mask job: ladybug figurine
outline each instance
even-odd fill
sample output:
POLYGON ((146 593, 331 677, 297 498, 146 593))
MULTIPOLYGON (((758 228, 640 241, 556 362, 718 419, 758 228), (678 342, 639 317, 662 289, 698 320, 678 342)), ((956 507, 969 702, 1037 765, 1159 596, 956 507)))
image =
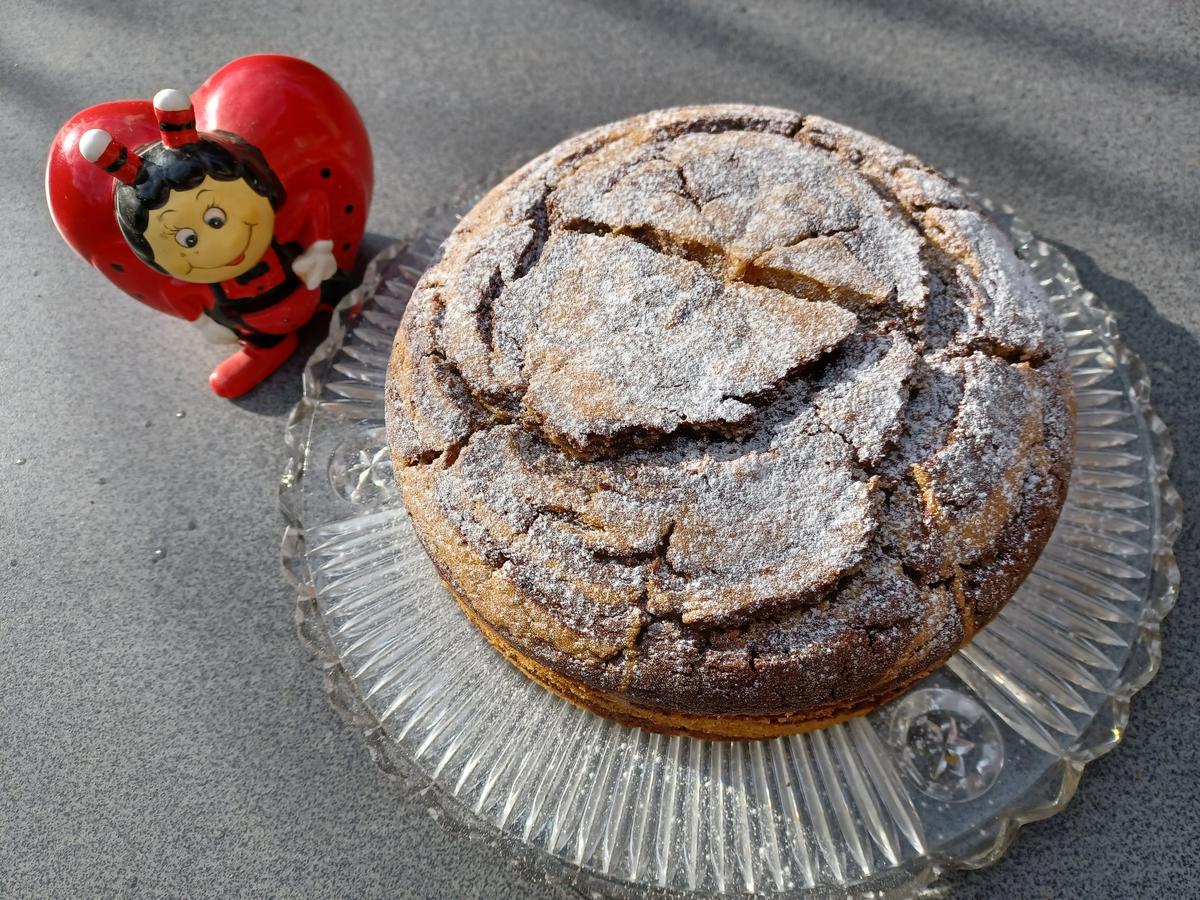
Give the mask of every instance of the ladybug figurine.
POLYGON ((330 77, 305 61, 265 54, 239 59, 219 71, 191 97, 177 90, 161 90, 150 104, 132 100, 93 107, 72 118, 56 136, 47 169, 47 197, 55 222, 67 242, 134 299, 194 322, 209 340, 240 343, 242 348, 218 365, 210 377, 211 388, 222 397, 237 397, 258 384, 290 356, 298 344, 296 333, 320 306, 321 283, 351 268, 362 235, 372 187, 371 154, 364 127, 350 100, 330 77))

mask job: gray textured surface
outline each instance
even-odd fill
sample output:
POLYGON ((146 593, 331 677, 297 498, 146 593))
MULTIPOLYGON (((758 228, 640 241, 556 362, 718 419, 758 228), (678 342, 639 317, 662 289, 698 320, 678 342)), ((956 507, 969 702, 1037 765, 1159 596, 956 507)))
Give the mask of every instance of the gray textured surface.
MULTIPOLYGON (((1017 207, 1038 233, 1062 245, 1092 289, 1117 311, 1127 342, 1148 361, 1158 403, 1180 450, 1173 474, 1190 512, 1200 508, 1198 253, 1200 196, 1200 18, 1193 3, 1074 0, 959 4, 956 0, 640 5, 629 0, 418 4, 285 2, 252 14, 229 4, 33 3, 0 1, 0 257, 6 285, 0 293, 0 690, 0 896, 554 897, 549 888, 521 883, 496 853, 452 836, 379 775, 356 738, 326 705, 316 671, 291 632, 292 599, 279 571, 275 480, 281 467, 283 418, 299 394, 299 360, 242 403, 223 403, 208 392, 205 375, 220 355, 183 326, 120 295, 67 250, 44 213, 41 186, 45 147, 62 119, 94 102, 198 84, 211 70, 240 53, 275 49, 308 57, 334 74, 357 100, 376 144, 378 187, 369 228, 385 236, 460 183, 588 126, 661 105, 724 100, 772 103, 824 114, 885 137, 1017 207)), ((1160 676, 1136 698, 1126 742, 1091 768, 1067 812, 1026 830, 1000 865, 947 880, 954 897, 1198 896, 1194 849, 1200 839, 1197 787, 1197 530, 1191 515, 1178 546, 1185 588, 1168 626, 1160 676)))

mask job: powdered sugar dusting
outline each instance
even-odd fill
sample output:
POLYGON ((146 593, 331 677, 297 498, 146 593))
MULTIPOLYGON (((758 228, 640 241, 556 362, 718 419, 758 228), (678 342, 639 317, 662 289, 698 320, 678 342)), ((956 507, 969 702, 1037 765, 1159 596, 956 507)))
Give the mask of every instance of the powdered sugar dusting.
POLYGON ((860 559, 875 525, 868 485, 855 477, 846 443, 822 428, 810 410, 802 408, 778 421, 770 441, 750 450, 686 439, 668 452, 642 450, 624 459, 579 460, 560 453, 515 424, 476 432, 453 464, 439 473, 437 495, 456 529, 496 565, 505 564, 520 572, 540 598, 579 622, 595 604, 625 606, 643 602, 650 615, 676 617, 685 623, 736 623, 761 610, 784 608, 797 598, 814 599, 860 559), (819 519, 808 514, 815 507, 823 511, 819 519))
POLYGON ((585 163, 558 183, 550 210, 556 221, 567 223, 581 220, 602 224, 613 230, 650 227, 676 241, 704 244, 739 258, 748 259, 772 247, 823 232, 851 229, 859 219, 856 191, 862 187, 844 181, 844 174, 824 155, 780 135, 733 131, 719 134, 687 134, 666 142, 628 147, 623 152, 585 163))
POLYGON ((548 438, 582 450, 639 428, 668 434, 684 422, 696 425, 740 422, 755 410, 747 400, 776 386, 786 375, 830 350, 855 329, 856 316, 831 303, 803 301, 773 289, 720 282, 697 263, 657 253, 629 238, 566 232, 552 237, 537 268, 502 296, 495 309, 495 332, 504 353, 520 353, 514 367, 524 373, 526 385, 521 403, 527 420, 544 430, 548 438))
POLYGON ((768 449, 748 451, 732 459, 715 459, 706 454, 681 463, 689 493, 673 514, 674 527, 664 558, 666 565, 656 567, 650 584, 647 608, 654 615, 678 615, 685 624, 744 621, 747 612, 786 608, 803 599, 811 600, 860 560, 874 524, 868 486, 854 477, 846 444, 820 428, 812 413, 804 410, 778 430, 768 449), (810 515, 815 507, 824 510, 820 518, 810 515))
POLYGON ((848 302, 856 301, 875 306, 887 302, 890 286, 867 267, 850 249, 842 237, 834 235, 824 235, 802 240, 767 251, 754 259, 755 266, 768 271, 797 277, 797 289, 816 296, 832 296, 848 302))
POLYGON ((1065 351, 1040 288, 1003 235, 952 182, 893 146, 826 120, 756 107, 698 107, 650 114, 576 137, 523 168, 464 219, 414 293, 397 340, 386 394, 389 436, 406 504, 449 523, 462 545, 430 548, 451 577, 463 553, 483 561, 499 585, 557 628, 510 634, 502 620, 490 623, 546 666, 637 702, 716 713, 785 712, 868 696, 945 658, 991 611, 972 608, 973 578, 1006 554, 1036 554, 1041 547, 1014 538, 1031 518, 1061 503, 1072 428, 1065 351))
POLYGON ((968 344, 984 341, 1034 357, 1044 351, 1050 324, 1045 296, 1028 266, 1018 259, 1010 243, 997 226, 973 210, 933 208, 924 213, 923 222, 930 240, 956 261, 954 272, 959 288, 949 294, 964 307, 967 324, 961 337, 968 344))
POLYGON ((900 414, 908 398, 908 382, 918 358, 909 341, 900 333, 885 334, 863 334, 829 368, 817 387, 815 406, 822 421, 831 429, 846 438, 854 447, 859 461, 873 465, 880 461, 888 444, 901 429, 900 414))

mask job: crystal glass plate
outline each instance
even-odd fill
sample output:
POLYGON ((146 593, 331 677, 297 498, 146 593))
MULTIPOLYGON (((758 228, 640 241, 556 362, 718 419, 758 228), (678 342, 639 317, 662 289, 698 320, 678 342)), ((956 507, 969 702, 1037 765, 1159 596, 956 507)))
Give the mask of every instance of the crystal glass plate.
POLYGON ((1066 257, 1028 232, 1007 208, 986 203, 1048 291, 1067 336, 1078 400, 1078 445, 1069 496, 1052 540, 1028 579, 1000 616, 940 670, 871 715, 805 735, 748 743, 708 742, 632 730, 580 710, 528 681, 486 643, 444 590, 413 534, 394 485, 382 418, 385 372, 393 336, 411 289, 476 191, 422 217, 410 238, 385 250, 370 264, 362 285, 337 307, 329 333, 304 372, 304 396, 286 428, 289 459, 282 483, 285 567, 298 589, 298 631, 324 666, 326 690, 337 708, 363 735, 383 770, 429 798, 435 815, 509 851, 530 877, 547 877, 589 896, 908 895, 949 867, 978 867, 998 859, 1021 824, 1051 815, 1068 803, 1086 763, 1117 745, 1128 719, 1130 697, 1155 674, 1160 656, 1159 626, 1179 590, 1172 545, 1181 525, 1181 503, 1167 476, 1171 450, 1165 426, 1151 408, 1146 370, 1118 339, 1113 317, 1082 287, 1066 257))

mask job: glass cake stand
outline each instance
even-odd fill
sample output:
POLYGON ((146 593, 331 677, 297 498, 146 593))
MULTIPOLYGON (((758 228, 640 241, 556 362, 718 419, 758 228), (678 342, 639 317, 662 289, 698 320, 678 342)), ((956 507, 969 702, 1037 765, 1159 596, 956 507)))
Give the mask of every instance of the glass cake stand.
POLYGON ((304 372, 304 395, 287 424, 289 458, 281 489, 285 567, 297 589, 299 634, 323 664, 326 689, 335 707, 362 733, 380 768, 429 800, 434 815, 511 853, 529 876, 547 878, 587 896, 906 895, 933 881, 945 868, 982 866, 999 859, 1020 825, 1052 815, 1069 802, 1086 763, 1113 748, 1124 734, 1131 696, 1154 676, 1160 659, 1160 624, 1179 590, 1172 545, 1181 525, 1181 502, 1168 480, 1170 436, 1151 407, 1145 367, 1118 339, 1113 317, 1083 288, 1065 256, 1030 234, 1006 207, 986 203, 1047 289, 1067 337, 1078 404, 1078 443, 1070 491, 1056 531, 1033 572, 998 618, 943 668, 871 715, 805 735, 746 743, 708 742, 629 729, 580 710, 532 683, 510 666, 461 614, 419 546, 394 486, 383 420, 385 371, 394 334, 413 286, 456 221, 482 191, 467 191, 459 201, 422 216, 411 238, 384 250, 369 266, 361 286, 338 305, 327 337, 304 372))

